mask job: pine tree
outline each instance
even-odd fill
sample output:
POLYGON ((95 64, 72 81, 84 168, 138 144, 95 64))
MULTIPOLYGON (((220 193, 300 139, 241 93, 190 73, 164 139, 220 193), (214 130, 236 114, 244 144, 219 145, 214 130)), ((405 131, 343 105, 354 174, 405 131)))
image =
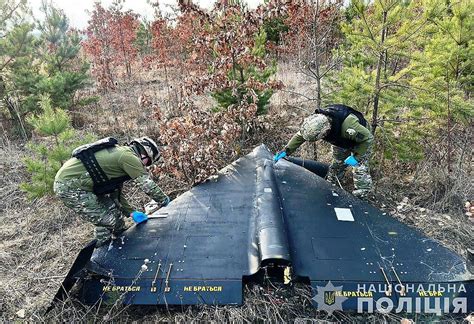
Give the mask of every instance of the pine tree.
POLYGON ((452 118, 458 121, 466 121, 473 116, 473 102, 470 98, 474 83, 474 64, 472 60, 474 33, 474 19, 472 15, 474 8, 472 1, 463 0, 451 3, 438 0, 427 2, 426 13, 430 26, 426 31, 423 43, 420 44, 419 49, 414 54, 409 66, 399 74, 410 79, 410 84, 416 91, 412 102, 414 106, 424 108, 427 113, 435 118, 452 118))
POLYGON ((93 141, 93 137, 88 135, 85 139, 80 139, 77 133, 71 126, 71 119, 67 112, 59 108, 53 108, 50 98, 47 96, 42 96, 40 100, 39 105, 43 111, 39 116, 29 116, 28 121, 42 140, 40 143, 30 143, 29 147, 34 153, 36 157, 29 157, 24 160, 27 170, 31 175, 31 182, 21 184, 21 189, 27 192, 30 198, 37 198, 52 194, 55 175, 61 166, 70 156, 72 150, 76 147, 82 144, 93 141))
POLYGON ((38 91, 34 95, 38 96, 43 93, 48 93, 54 106, 64 107, 64 109, 72 109, 75 103, 73 99, 76 91, 86 86, 87 76, 89 65, 78 58, 81 47, 81 38, 78 32, 70 28, 68 19, 63 11, 43 1, 42 10, 45 16, 44 21, 37 21, 38 28, 41 32, 40 36, 41 50, 40 58, 42 62, 42 68, 45 72, 42 79, 37 86, 38 91))
POLYGON ((280 45, 281 39, 281 35, 289 31, 289 27, 285 24, 284 18, 287 18, 285 17, 276 17, 274 18, 269 19, 271 18, 265 20, 263 24, 265 31, 266 32, 268 41, 275 43, 276 46, 280 45))
POLYGON ((0 112, 8 117, 13 121, 14 131, 20 134, 25 139, 27 139, 27 132, 24 123, 23 114, 19 106, 16 96, 12 91, 15 87, 12 81, 12 76, 11 71, 13 66, 24 59, 31 64, 31 55, 33 52, 33 46, 34 40, 32 35, 33 25, 27 22, 29 15, 29 11, 25 0, 13 1, 8 1, 0 0, 0 112))
MULTIPOLYGON (((212 96, 217 102, 219 106, 218 110, 225 109, 231 105, 240 105, 243 100, 247 100, 247 104, 255 103, 257 106, 257 114, 265 114, 270 99, 274 91, 270 88, 260 90, 258 89, 250 89, 245 86, 250 78, 264 84, 269 81, 270 77, 274 75, 277 69, 276 62, 273 62, 269 65, 262 68, 258 67, 257 64, 248 64, 244 66, 234 62, 233 67, 229 72, 227 77, 230 82, 235 82, 236 86, 233 88, 227 88, 213 92, 212 96), (255 93, 256 101, 254 98, 253 93, 255 93)), ((259 32, 255 36, 255 42, 251 54, 256 60, 264 60, 266 53, 265 47, 267 40, 267 35, 264 28, 260 28, 259 32)))
POLYGON ((331 86, 332 94, 331 101, 345 103, 366 114, 373 132, 379 129, 376 138, 383 154, 382 158, 397 158, 403 160, 420 160, 423 156, 423 149, 419 144, 424 135, 424 130, 417 125, 419 120, 412 120, 414 107, 410 102, 414 90, 410 84, 407 76, 400 72, 409 64, 413 54, 419 47, 422 36, 428 24, 427 20, 424 14, 424 7, 421 1, 386 0, 374 2, 367 2, 359 0, 354 0, 346 10, 346 21, 342 26, 342 30, 345 37, 344 43, 338 51, 344 55, 342 70, 334 76, 331 86))
MULTIPOLYGON (((455 2, 432 0, 425 3, 425 15, 429 24, 424 32, 423 36, 418 39, 417 49, 413 54, 409 65, 399 73, 399 78, 407 78, 411 91, 406 95, 408 104, 412 108, 405 116, 413 118, 424 119, 423 123, 417 126, 420 137, 433 139, 442 143, 443 133, 446 137, 447 147, 446 157, 448 169, 451 169, 452 149, 452 131, 457 125, 466 129, 470 127, 474 113, 474 102, 471 97, 474 81, 474 65, 472 59, 474 51, 474 18, 472 14, 474 7, 473 1, 464 0, 455 2)), ((411 154, 407 151, 407 157, 411 154)))
POLYGON ((88 101, 74 102, 74 97, 78 89, 86 87, 88 65, 78 59, 81 43, 79 34, 69 28, 68 20, 63 12, 44 2, 42 9, 45 14, 45 20, 36 23, 40 32, 39 36, 33 36, 35 25, 23 22, 19 20, 11 21, 11 26, 6 36, 0 39, 0 58, 3 62, 0 77, 0 96, 15 123, 22 131, 25 138, 27 137, 27 132, 25 120, 28 115, 36 113, 38 109, 38 103, 42 94, 48 94, 52 101, 53 105, 71 109, 76 105, 88 103, 88 101))
POLYGON ((143 56, 151 54, 152 50, 152 37, 153 39, 152 30, 152 26, 150 22, 145 19, 143 19, 140 23, 140 24, 137 31, 136 39, 134 43, 135 47, 137 48, 139 53, 143 56))
POLYGON ((18 0, 10 1, 0 0, 0 73, 2 73, 9 64, 14 62, 14 58, 17 56, 21 56, 25 49, 25 43, 28 43, 29 32, 31 31, 31 25, 25 22, 26 19, 29 14, 28 8, 26 4, 26 0, 18 0), (17 40, 22 40, 21 42, 17 40))
POLYGON ((342 30, 346 40, 340 50, 344 55, 343 67, 340 74, 336 74, 334 81, 332 101, 346 103, 365 113, 371 113, 371 127, 374 132, 379 125, 381 116, 396 117, 399 113, 398 108, 400 103, 396 98, 406 90, 404 80, 397 79, 397 73, 406 65, 414 46, 414 38, 418 37, 426 23, 420 1, 405 2, 400 0, 385 0, 372 3, 361 0, 354 0, 346 10, 347 22, 342 24, 342 30))

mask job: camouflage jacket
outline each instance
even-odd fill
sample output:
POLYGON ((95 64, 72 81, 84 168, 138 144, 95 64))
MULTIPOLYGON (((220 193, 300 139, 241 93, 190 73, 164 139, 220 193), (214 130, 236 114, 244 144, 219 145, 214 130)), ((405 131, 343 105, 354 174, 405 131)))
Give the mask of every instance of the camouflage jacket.
MULTIPOLYGON (((355 156, 359 158, 365 154, 368 150, 373 141, 373 136, 370 130, 359 123, 358 119, 355 115, 351 114, 343 121, 341 128, 341 132, 340 137, 353 141, 355 144, 351 149, 355 156)), ((285 147, 285 152, 289 155, 296 151, 305 141, 299 130, 291 139, 285 147)))
MULTIPOLYGON (((157 184, 153 181, 137 155, 129 146, 117 146, 116 147, 102 150, 95 153, 95 156, 102 169, 109 178, 116 178, 127 175, 140 186, 145 193, 158 203, 164 202, 166 196, 157 184)), ((75 187, 86 191, 92 191, 93 187, 93 182, 82 162, 76 158, 72 158, 66 161, 57 173, 55 178, 55 182, 74 184, 75 187)), ((133 210, 123 197, 120 197, 122 207, 131 212, 133 210)))

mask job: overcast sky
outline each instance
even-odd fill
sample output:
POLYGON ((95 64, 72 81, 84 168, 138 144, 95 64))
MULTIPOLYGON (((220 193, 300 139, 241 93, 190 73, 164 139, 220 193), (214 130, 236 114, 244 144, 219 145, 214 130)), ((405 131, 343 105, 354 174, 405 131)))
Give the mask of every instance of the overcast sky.
MULTIPOLYGON (((63 9, 67 17, 69 18, 71 27, 82 29, 86 27, 89 16, 86 11, 92 11, 95 2, 100 2, 105 7, 107 7, 114 1, 110 0, 103 0, 99 1, 95 0, 57 0, 53 2, 56 7, 63 9)), ((152 7, 147 2, 147 0, 125 0, 124 9, 132 9, 134 12, 151 19, 153 15, 152 7)), ((41 4, 41 0, 28 0, 33 10, 33 12, 36 17, 40 17, 40 13, 39 9, 41 4)), ((170 5, 177 6, 177 0, 159 0, 161 10, 166 13, 166 7, 170 5)), ((211 8, 215 1, 213 0, 194 0, 194 2, 204 8, 211 8)), ((256 8, 258 4, 263 3, 263 0, 243 0, 248 3, 250 9, 256 8)))

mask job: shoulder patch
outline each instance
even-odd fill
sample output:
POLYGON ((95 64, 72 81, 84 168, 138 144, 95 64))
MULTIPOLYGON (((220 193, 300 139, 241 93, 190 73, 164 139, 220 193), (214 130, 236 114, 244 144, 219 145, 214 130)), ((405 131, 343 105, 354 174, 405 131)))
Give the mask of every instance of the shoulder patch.
POLYGON ((356 130, 352 129, 353 128, 348 128, 346 131, 347 134, 348 132, 348 135, 353 136, 356 134, 356 130))

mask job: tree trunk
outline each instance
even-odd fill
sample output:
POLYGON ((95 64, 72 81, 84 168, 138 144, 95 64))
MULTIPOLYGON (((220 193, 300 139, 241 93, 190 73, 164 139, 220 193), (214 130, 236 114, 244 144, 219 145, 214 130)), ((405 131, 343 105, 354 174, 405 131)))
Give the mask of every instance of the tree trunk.
POLYGON ((123 56, 125 63, 126 70, 127 76, 130 80, 131 77, 131 65, 125 45, 123 31, 122 27, 121 20, 119 20, 120 38, 121 47, 123 56))
MULTIPOLYGON (((321 96, 322 89, 321 86, 321 81, 320 70, 321 60, 319 48, 318 30, 319 22, 320 4, 318 0, 316 2, 316 10, 313 22, 313 34, 312 36, 315 43, 314 53, 316 74, 317 96, 316 104, 316 108, 320 110, 322 101, 321 96)), ((318 160, 318 153, 317 142, 312 143, 313 149, 313 160, 318 160)))
POLYGON ((319 76, 319 63, 317 67, 317 72, 318 76, 316 80, 317 86, 317 109, 320 109, 321 107, 322 100, 321 97, 321 78, 319 76))
POLYGON ((7 96, 3 98, 6 106, 7 106, 8 110, 20 132, 23 139, 27 141, 28 137, 22 118, 18 112, 13 101, 7 96))
POLYGON ((314 18, 313 29, 313 38, 315 42, 314 54, 316 69, 317 94, 317 109, 321 109, 321 82, 320 69, 321 61, 319 47, 318 31, 319 23, 320 5, 319 0, 317 0, 316 3, 316 10, 314 18))
MULTIPOLYGON (((377 124, 378 112, 380 92, 380 78, 385 54, 382 50, 379 56, 376 72, 376 76, 374 94, 374 107, 372 117, 372 121, 371 125, 372 127, 372 131, 375 135, 377 124)), ((387 13, 385 10, 383 13, 383 26, 381 33, 381 40, 380 47, 382 47, 384 43, 385 39, 386 29, 385 25, 387 20, 387 13)))
POLYGON ((23 139, 26 140, 28 139, 27 133, 23 123, 22 119, 17 110, 15 107, 14 103, 9 97, 6 92, 6 89, 3 78, 0 74, 0 101, 3 101, 8 110, 13 121, 17 128, 18 128, 23 139))
POLYGON ((450 98, 450 86, 449 71, 447 66, 446 71, 447 93, 447 164, 448 174, 452 174, 452 160, 451 155, 452 151, 451 146, 452 148, 451 139, 451 119, 450 98))

